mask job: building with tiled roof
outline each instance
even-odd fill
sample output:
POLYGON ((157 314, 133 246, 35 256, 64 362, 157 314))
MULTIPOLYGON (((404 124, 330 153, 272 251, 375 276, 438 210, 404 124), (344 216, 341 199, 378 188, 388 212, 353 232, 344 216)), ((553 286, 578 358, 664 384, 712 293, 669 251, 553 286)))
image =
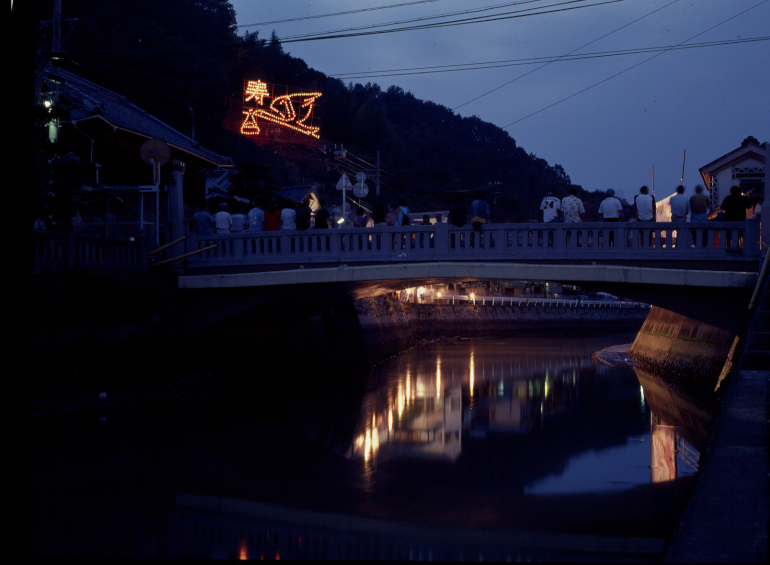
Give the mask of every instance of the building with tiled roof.
POLYGON ((704 166, 699 168, 699 172, 710 193, 710 201, 711 209, 715 210, 730 193, 730 186, 739 185, 746 196, 753 196, 764 197, 766 162, 767 142, 760 144, 754 137, 749 137, 742 142, 741 146, 716 159, 704 166))
POLYGON ((70 118, 62 123, 61 136, 67 136, 67 143, 81 146, 78 155, 93 164, 97 164, 100 185, 133 185, 152 184, 152 169, 140 158, 139 149, 147 139, 157 139, 166 143, 171 150, 171 158, 161 171, 162 176, 172 170, 173 161, 182 162, 188 171, 197 171, 214 168, 229 168, 233 166, 231 158, 220 155, 203 147, 196 141, 133 104, 124 96, 78 76, 66 70, 49 68, 44 76, 48 91, 56 91, 59 102, 70 108, 70 118))
POLYGON ((278 192, 282 197, 293 201, 299 203, 307 200, 312 212, 314 212, 321 208, 318 195, 315 190, 313 185, 301 185, 303 186, 287 187, 283 187, 278 192))
POLYGON ((237 172, 233 169, 218 169, 205 172, 205 198, 208 199, 220 197, 225 198, 230 198, 230 189, 233 185, 233 177, 237 172))

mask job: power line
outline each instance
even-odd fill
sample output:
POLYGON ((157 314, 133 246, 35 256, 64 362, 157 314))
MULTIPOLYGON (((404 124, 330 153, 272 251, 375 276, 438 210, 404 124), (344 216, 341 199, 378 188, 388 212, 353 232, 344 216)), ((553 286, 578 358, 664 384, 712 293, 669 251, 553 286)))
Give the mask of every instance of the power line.
MULTIPOLYGON (((674 47, 656 54, 642 61, 587 87, 545 107, 529 114, 502 127, 504 129, 535 115, 574 97, 606 82, 647 62, 673 49, 674 47)), ((769 0, 762 0, 761 2, 693 36, 677 44, 677 46, 681 45, 720 26, 729 21, 730 21, 767 2, 769 0)))
MULTIPOLYGON (((407 31, 421 30, 489 22, 563 12, 621 2, 627 0, 607 0, 587 5, 569 7, 530 13, 525 13, 539 8, 530 8, 506 13, 502 15, 486 16, 434 23, 372 31, 363 31, 352 33, 345 32, 332 35, 328 31, 321 35, 309 35, 297 36, 280 40, 281 44, 288 43, 367 36, 407 31)), ((588 1, 586 0, 570 0, 562 3, 550 5, 543 8, 551 8, 557 6, 588 1)))
POLYGON ((441 0, 416 0, 418 1, 407 2, 382 6, 367 8, 331 13, 308 16, 279 20, 238 25, 239 28, 246 27, 251 27, 269 25, 316 19, 368 12, 423 4, 436 2, 441 0))
MULTIPOLYGON (((565 54, 563 57, 567 57, 588 46, 616 33, 621 30, 670 6, 679 2, 681 0, 674 0, 669 3, 653 10, 644 15, 605 34, 565 54)), ((455 112, 460 108, 467 105, 488 95, 546 67, 557 61, 550 61, 538 67, 516 77, 471 99, 453 108, 452 111, 455 112)), ((437 117, 396 135, 389 139, 365 151, 366 154, 376 149, 387 143, 396 139, 401 136, 416 130, 421 127, 439 118, 437 117)))
POLYGON ((395 25, 399 25, 446 18, 458 15, 464 15, 477 13, 537 2, 541 2, 543 0, 518 0, 515 2, 511 2, 487 7, 462 10, 430 16, 423 16, 375 24, 369 24, 361 26, 330 30, 323 32, 312 32, 293 36, 289 36, 284 39, 303 37, 334 33, 339 33, 355 31, 385 27, 395 25))
POLYGON ((662 51, 712 47, 770 40, 770 36, 758 36, 758 37, 723 40, 687 45, 660 46, 611 51, 606 51, 567 56, 542 57, 471 63, 410 68, 354 73, 344 73, 328 75, 341 79, 340 80, 426 74, 452 72, 537 64, 544 62, 560 62, 640 54, 662 51))
MULTIPOLYGON (((605 1, 582 6, 575 6, 526 14, 517 12, 531 11, 530 9, 507 13, 515 15, 493 16, 485 16, 481 18, 469 18, 447 22, 381 30, 375 31, 330 35, 296 36, 292 39, 287 38, 278 40, 280 44, 289 43, 334 39, 399 32, 478 23, 484 23, 492 21, 548 14, 626 1, 627 0, 605 0, 605 1)), ((134 56, 151 55, 159 53, 191 51, 232 47, 236 48, 261 45, 259 41, 246 42, 241 41, 208 45, 147 49, 70 51, 53 53, 58 57, 67 56, 134 56)), ((548 6, 544 8, 589 1, 589 0, 570 0, 548 6)))

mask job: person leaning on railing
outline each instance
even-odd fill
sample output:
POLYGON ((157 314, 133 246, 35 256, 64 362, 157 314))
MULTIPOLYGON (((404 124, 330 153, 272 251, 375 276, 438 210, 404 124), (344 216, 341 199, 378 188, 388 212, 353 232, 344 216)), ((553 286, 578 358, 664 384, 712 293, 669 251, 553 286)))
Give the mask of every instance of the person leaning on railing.
POLYGON ((654 222, 656 219, 656 207, 654 197, 649 194, 649 188, 643 185, 640 189, 640 194, 635 197, 635 202, 637 222, 654 222))
POLYGON ((705 188, 701 185, 695 185, 695 194, 690 197, 691 222, 708 222, 709 202, 709 197, 703 192, 705 188))
POLYGON ((316 211, 314 229, 329 229, 328 220, 330 216, 329 212, 325 208, 325 202, 323 199, 319 199, 319 203, 321 207, 316 211))
POLYGON ((586 212, 583 203, 577 196, 577 189, 572 186, 569 190, 569 195, 561 200, 561 211, 563 215, 563 219, 565 223, 575 223, 584 222, 586 218, 586 212))
POLYGON ((377 198, 377 200, 373 208, 373 217, 374 227, 387 227, 387 222, 385 208, 384 204, 381 198, 377 198))
POLYGON ((609 188, 606 192, 607 196, 600 205, 599 210, 599 215, 603 222, 619 222, 623 220, 623 211, 621 203, 615 196, 615 191, 609 188))
POLYGON ((687 215, 691 212, 690 201, 684 194, 685 190, 684 186, 677 186, 677 193, 670 198, 671 216, 671 222, 687 222, 687 215))
POLYGON ((724 221, 742 222, 745 221, 747 215, 746 210, 752 206, 751 201, 746 197, 742 195, 740 187, 733 185, 730 190, 730 194, 722 201, 721 208, 725 212, 724 221))

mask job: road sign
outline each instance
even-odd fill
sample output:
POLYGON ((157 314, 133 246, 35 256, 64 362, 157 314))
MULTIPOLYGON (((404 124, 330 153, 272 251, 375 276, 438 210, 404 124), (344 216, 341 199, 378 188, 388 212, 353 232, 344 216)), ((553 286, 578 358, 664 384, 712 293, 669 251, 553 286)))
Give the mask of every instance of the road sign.
POLYGON ((356 175, 356 178, 359 183, 363 183, 366 178, 366 173, 362 172, 358 172, 356 175))
MULTIPOLYGON (((369 190, 367 185, 362 182, 357 182, 353 187, 353 191, 354 195, 358 198, 365 198, 368 194, 369 190)), ((360 176, 363 173, 359 173, 360 176)))
POLYGON ((341 191, 344 190, 348 190, 352 188, 352 184, 346 173, 343 173, 336 186, 336 189, 341 191))

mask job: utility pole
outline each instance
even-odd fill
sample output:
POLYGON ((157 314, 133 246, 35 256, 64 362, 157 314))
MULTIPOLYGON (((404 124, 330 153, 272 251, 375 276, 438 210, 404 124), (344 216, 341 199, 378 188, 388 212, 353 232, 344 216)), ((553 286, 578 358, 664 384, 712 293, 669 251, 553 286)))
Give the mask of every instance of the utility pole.
MULTIPOLYGON (((62 14, 62 0, 54 0, 53 13, 53 29, 52 48, 54 53, 58 53, 61 48, 61 36, 62 14)), ((54 118, 53 123, 54 137, 50 140, 54 141, 58 141, 59 135, 59 122, 58 118, 54 118)), ((54 103, 58 105, 58 94, 55 82, 53 85, 53 93, 52 98, 54 103)), ((58 72, 58 66, 54 63, 54 71, 58 72)))
POLYGON ((57 52, 61 49, 61 35, 62 13, 62 0, 54 0, 53 13, 53 41, 52 46, 54 51, 57 52))
POLYGON ((376 164, 377 168, 376 173, 376 200, 379 199, 380 193, 380 153, 379 148, 376 152, 376 164))

